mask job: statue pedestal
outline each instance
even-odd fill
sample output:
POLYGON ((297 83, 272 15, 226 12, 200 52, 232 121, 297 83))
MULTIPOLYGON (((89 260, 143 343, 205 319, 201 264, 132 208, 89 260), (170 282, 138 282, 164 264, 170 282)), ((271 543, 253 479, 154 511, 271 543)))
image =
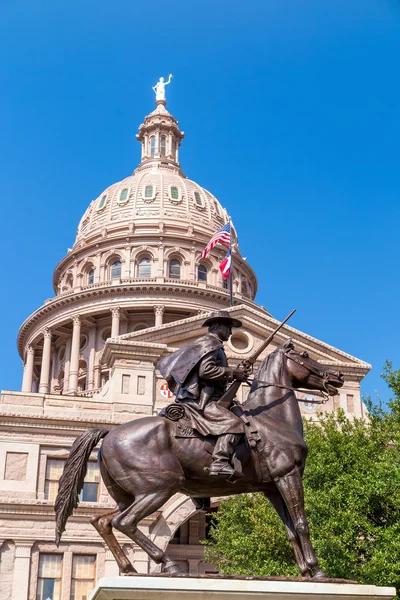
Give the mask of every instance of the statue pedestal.
POLYGON ((91 595, 90 600, 245 600, 310 600, 392 600, 396 593, 396 589, 389 587, 381 587, 334 581, 314 582, 310 580, 290 579, 245 578, 238 576, 234 578, 225 577, 221 575, 211 576, 169 576, 161 574, 159 575, 140 575, 100 579, 91 595))

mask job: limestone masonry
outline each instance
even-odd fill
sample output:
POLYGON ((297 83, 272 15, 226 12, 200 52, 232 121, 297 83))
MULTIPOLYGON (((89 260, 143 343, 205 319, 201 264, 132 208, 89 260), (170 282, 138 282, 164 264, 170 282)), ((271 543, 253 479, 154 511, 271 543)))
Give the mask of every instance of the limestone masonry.
MULTIPOLYGON (((161 356, 187 344, 205 332, 201 325, 207 312, 229 307, 229 294, 218 268, 227 248, 218 244, 204 261, 199 258, 211 235, 228 220, 227 212, 209 191, 187 178, 181 170, 178 154, 184 135, 174 117, 166 110, 165 100, 159 98, 155 110, 145 118, 137 136, 141 146, 141 162, 132 175, 109 187, 90 203, 79 224, 74 245, 55 269, 53 280, 55 296, 44 303, 21 325, 17 344, 24 366, 22 391, 2 391, 0 402, 0 600, 87 600, 98 578, 118 576, 117 564, 88 520, 92 515, 104 513, 114 505, 100 479, 94 452, 89 467, 80 505, 71 519, 58 550, 54 543, 54 504, 59 478, 73 440, 88 428, 122 423, 141 416, 155 414, 173 399, 155 365, 161 356)), ((159 546, 166 549, 187 573, 215 573, 215 566, 203 562, 203 548, 198 542, 206 536, 206 515, 197 513, 191 500, 179 494, 142 523, 142 529, 159 546)), ((243 329, 234 333, 225 347, 230 364, 237 365, 275 328, 277 321, 254 301, 257 289, 257 276, 241 255, 235 230, 233 234, 233 289, 235 305, 230 313, 243 321, 243 329)), ((363 407, 360 397, 360 383, 371 365, 286 325, 267 352, 291 336, 296 347, 308 351, 311 357, 344 373, 346 382, 338 395, 322 407, 329 411, 340 406, 348 413, 363 417, 363 407)), ((139 573, 157 572, 158 568, 134 543, 115 532, 139 573)), ((316 406, 308 395, 300 402, 303 414, 313 416, 316 406)), ((240 398, 247 392, 242 388, 240 398)))

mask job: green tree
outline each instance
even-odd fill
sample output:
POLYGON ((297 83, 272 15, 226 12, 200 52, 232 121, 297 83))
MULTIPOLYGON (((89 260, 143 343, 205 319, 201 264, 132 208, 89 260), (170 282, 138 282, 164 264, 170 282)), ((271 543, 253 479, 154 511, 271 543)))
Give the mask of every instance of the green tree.
MULTIPOLYGON (((385 409, 374 405, 368 399, 369 422, 347 418, 342 410, 329 414, 319 414, 318 423, 305 422, 305 436, 310 449, 304 474, 305 504, 313 543, 322 568, 331 577, 345 578, 378 585, 394 585, 400 592, 400 371, 394 371, 390 361, 385 364, 383 376, 394 396, 385 409)), ((222 502, 218 512, 213 517, 209 540, 206 545, 206 558, 216 564, 223 573, 294 576, 298 574, 291 547, 287 541, 283 526, 269 503, 262 494, 231 496, 222 502)))

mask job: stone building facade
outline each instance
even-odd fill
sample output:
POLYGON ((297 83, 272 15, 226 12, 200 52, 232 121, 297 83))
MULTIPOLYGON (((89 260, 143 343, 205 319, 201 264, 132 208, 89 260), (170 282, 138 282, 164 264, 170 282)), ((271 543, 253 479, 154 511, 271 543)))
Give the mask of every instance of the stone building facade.
MULTIPOLYGON (((22 391, 2 391, 0 401, 0 600, 86 600, 97 578, 117 574, 116 563, 89 522, 91 516, 105 512, 113 503, 99 477, 95 452, 91 458, 80 505, 70 520, 59 548, 54 545, 54 503, 58 482, 72 441, 89 427, 119 424, 144 415, 156 414, 172 397, 156 368, 157 359, 203 334, 204 315, 212 310, 228 308, 229 293, 217 267, 227 250, 218 244, 204 261, 200 253, 214 232, 228 220, 227 212, 209 191, 184 176, 177 156, 184 136, 175 118, 167 111, 165 100, 158 100, 155 110, 146 117, 136 136, 141 145, 141 162, 132 175, 111 186, 91 202, 80 222, 73 247, 55 269, 53 280, 55 295, 25 320, 18 334, 18 347, 24 366, 22 391)), ((141 524, 142 530, 169 553, 187 572, 214 572, 214 566, 204 562, 201 541, 206 535, 206 515, 197 513, 191 500, 179 494, 141 524)), ((278 323, 266 310, 255 303, 257 277, 240 253, 235 230, 233 234, 233 283, 234 305, 230 312, 243 321, 243 329, 236 332, 225 346, 229 362, 234 365, 247 357, 278 323)), ((371 367, 362 361, 286 325, 268 352, 289 337, 318 361, 341 370, 347 379, 342 391, 322 408, 328 411, 340 406, 348 413, 363 417, 359 383, 371 367)), ((159 569, 132 541, 117 535, 139 572, 151 572, 159 569)), ((303 414, 312 415, 315 407, 306 395, 300 402, 303 414)), ((247 392, 244 386, 239 398, 247 392)))

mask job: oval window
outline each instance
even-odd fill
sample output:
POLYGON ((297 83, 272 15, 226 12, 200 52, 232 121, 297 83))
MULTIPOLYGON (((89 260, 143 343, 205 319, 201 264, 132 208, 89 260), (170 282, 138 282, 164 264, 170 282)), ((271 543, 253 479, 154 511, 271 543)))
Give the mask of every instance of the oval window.
POLYGON ((179 192, 177 187, 173 186, 172 185, 170 189, 171 193, 171 198, 174 200, 179 200, 179 192))
POLYGON ((124 188, 120 193, 119 202, 125 202, 127 200, 128 196, 128 188, 124 188))
POLYGON ((101 199, 99 204, 98 209, 102 209, 104 206, 106 202, 107 198, 107 194, 103 195, 101 199))
POLYGON ((149 185, 148 184, 145 188, 145 195, 144 193, 145 198, 153 198, 153 186, 149 185))

